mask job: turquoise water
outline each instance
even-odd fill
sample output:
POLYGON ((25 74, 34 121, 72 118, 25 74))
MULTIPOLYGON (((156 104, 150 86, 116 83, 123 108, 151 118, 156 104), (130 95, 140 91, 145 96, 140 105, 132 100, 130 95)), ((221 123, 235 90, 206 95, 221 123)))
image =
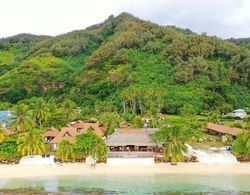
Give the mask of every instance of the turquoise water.
POLYGON ((30 188, 31 189, 38 189, 44 192, 67 192, 70 194, 122 194, 134 195, 159 194, 172 193, 181 194, 185 193, 190 194, 196 193, 207 194, 250 194, 250 175, 216 175, 210 176, 206 175, 149 175, 145 176, 117 175, 108 176, 101 175, 99 176, 79 176, 48 178, 13 179, 0 180, 0 191, 5 189, 27 189, 27 195, 30 188))

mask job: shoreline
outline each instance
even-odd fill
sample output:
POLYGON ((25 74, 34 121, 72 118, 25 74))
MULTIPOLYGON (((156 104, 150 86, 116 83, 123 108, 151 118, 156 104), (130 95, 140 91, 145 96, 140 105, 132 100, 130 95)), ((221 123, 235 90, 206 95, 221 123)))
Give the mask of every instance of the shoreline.
POLYGON ((80 163, 67 163, 62 166, 35 166, 13 165, 0 165, 0 179, 35 178, 59 177, 62 176, 82 176, 87 175, 87 176, 110 175, 140 175, 169 174, 175 174, 198 175, 250 175, 250 163, 230 164, 213 164, 191 163, 178 163, 178 165, 173 166, 168 163, 162 163, 151 165, 117 165, 97 164, 96 169, 91 169, 88 165, 80 163))

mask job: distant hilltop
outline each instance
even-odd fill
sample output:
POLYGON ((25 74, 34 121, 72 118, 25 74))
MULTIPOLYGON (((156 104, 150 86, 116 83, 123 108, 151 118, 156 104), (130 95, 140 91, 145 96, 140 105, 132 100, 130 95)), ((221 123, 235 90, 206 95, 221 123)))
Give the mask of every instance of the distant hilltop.
POLYGON ((22 34, 0 40, 0 100, 6 102, 15 103, 35 97, 54 98, 60 101, 67 98, 71 99, 79 106, 84 106, 87 110, 100 105, 107 105, 120 112, 130 112, 141 114, 150 111, 177 114, 185 104, 191 105, 197 114, 209 110, 217 110, 226 113, 236 108, 246 108, 250 101, 250 66, 250 53, 247 46, 248 40, 224 40, 203 34, 199 35, 188 29, 183 29, 172 26, 163 26, 139 19, 128 13, 123 13, 115 17, 111 16, 102 23, 90 26, 84 30, 79 30, 53 37, 22 34))

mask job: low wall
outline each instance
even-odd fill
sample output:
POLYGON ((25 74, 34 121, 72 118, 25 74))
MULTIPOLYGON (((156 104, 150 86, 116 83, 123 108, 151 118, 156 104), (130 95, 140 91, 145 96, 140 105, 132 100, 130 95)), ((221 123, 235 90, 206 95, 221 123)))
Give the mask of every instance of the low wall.
POLYGON ((151 165, 155 163, 153 157, 148 157, 150 158, 107 158, 107 164, 112 165, 151 165))

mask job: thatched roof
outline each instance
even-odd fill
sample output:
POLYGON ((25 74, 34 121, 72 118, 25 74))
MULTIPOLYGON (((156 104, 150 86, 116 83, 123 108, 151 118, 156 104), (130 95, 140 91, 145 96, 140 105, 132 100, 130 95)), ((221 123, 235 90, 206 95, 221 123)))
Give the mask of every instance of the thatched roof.
MULTIPOLYGON (((107 145, 110 146, 124 146, 128 145, 143 146, 153 146, 157 145, 153 142, 151 135, 150 137, 150 131, 148 131, 145 129, 125 128, 127 129, 116 129, 114 133, 107 138, 107 145)), ((154 130, 152 129, 151 129, 152 131, 154 130)))

